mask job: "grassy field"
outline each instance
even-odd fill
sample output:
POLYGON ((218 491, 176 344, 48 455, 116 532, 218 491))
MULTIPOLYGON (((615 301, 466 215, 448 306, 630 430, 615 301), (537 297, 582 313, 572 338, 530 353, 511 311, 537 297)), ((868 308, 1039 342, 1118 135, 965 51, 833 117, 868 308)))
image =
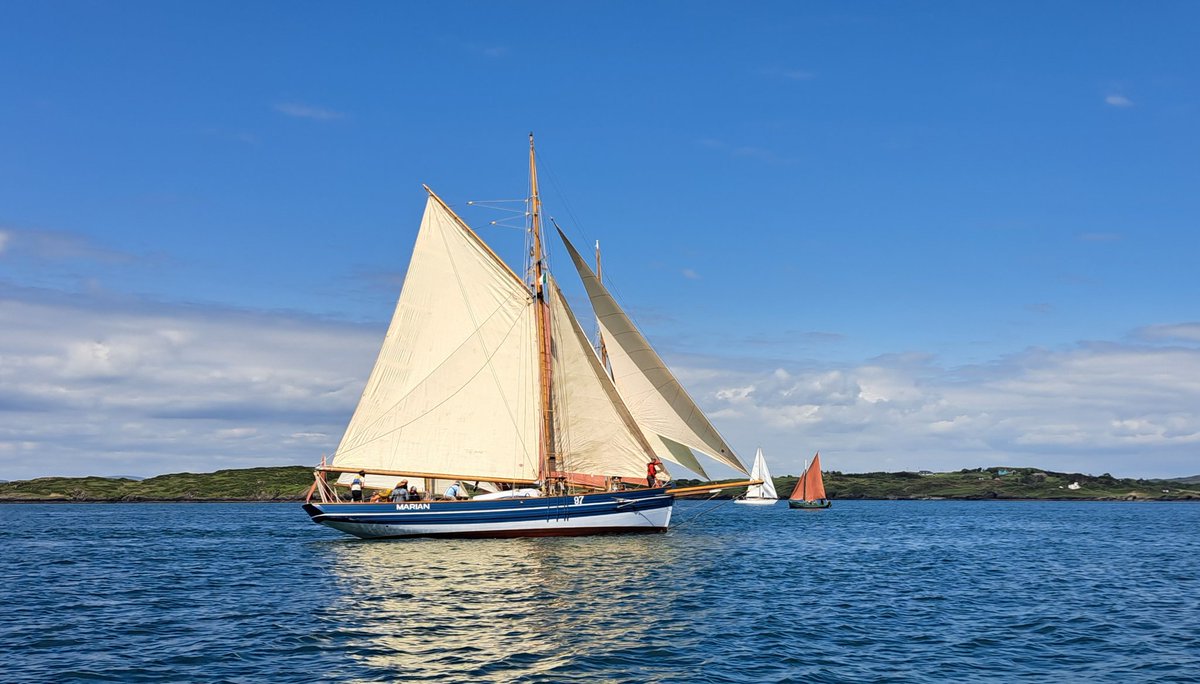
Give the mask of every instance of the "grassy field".
POLYGON ((141 480, 95 477, 73 478, 49 477, 30 480, 0 483, 0 501, 219 501, 226 500, 249 501, 279 501, 302 500, 313 480, 312 468, 304 466, 277 467, 221 470, 204 474, 185 473, 169 474, 141 480))
MULTIPOLYGON (((996 467, 945 473, 880 472, 853 474, 833 471, 823 474, 828 495, 835 499, 1054 499, 1101 500, 1200 500, 1200 478, 1181 478, 1173 480, 1118 479, 1106 474, 1098 476, 1044 471, 1036 469, 996 467), (1079 489, 1068 488, 1077 482, 1079 489)), ((164 501, 301 501, 312 482, 312 468, 304 466, 279 467, 224 470, 204 474, 178 473, 141 480, 95 477, 73 478, 52 477, 0 483, 0 502, 39 501, 94 501, 117 502, 164 501)), ((797 481, 796 475, 773 478, 778 492, 786 499, 797 481)), ((745 490, 730 489, 720 496, 727 497, 741 495, 745 490)), ((679 480, 677 486, 703 484, 699 481, 679 480)))

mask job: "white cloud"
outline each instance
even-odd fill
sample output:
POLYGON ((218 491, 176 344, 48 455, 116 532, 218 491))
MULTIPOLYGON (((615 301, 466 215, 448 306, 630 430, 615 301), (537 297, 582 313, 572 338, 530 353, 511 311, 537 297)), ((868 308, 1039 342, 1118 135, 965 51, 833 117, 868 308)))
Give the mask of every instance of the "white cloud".
POLYGON ((0 460, 7 479, 53 474, 150 474, 260 465, 315 463, 333 448, 358 398, 383 331, 295 315, 95 300, 71 300, 41 291, 0 291, 0 423, 0 460))
POLYGON ((1110 94, 1104 98, 1107 105, 1118 107, 1132 107, 1134 103, 1130 99, 1123 95, 1117 94, 1110 94))
MULTIPOLYGON (((1200 352, 1200 348, 1162 348, 1136 345, 1088 344, 1058 351, 1032 349, 983 365, 944 369, 923 355, 890 357, 844 368, 812 368, 796 371, 776 367, 705 374, 688 372, 687 388, 711 412, 718 427, 740 452, 763 444, 776 473, 798 472, 803 458, 820 449, 832 470, 857 471, 905 468, 943 470, 990 465, 1027 465, 1065 471, 1108 472, 1125 476, 1174 476, 1200 473, 1200 352)), ((1177 336, 1200 334, 1200 325, 1190 324, 1169 332, 1177 336)), ((712 358, 713 368, 729 364, 712 358)))
MULTIPOLYGON (((0 463, 7 479, 57 474, 157 474, 166 472, 315 462, 333 449, 358 398, 383 333, 383 325, 364 326, 296 315, 60 295, 43 291, 0 289, 0 451, 0 463)), ((923 354, 897 354, 854 364, 771 364, 739 358, 667 358, 673 370, 735 448, 744 454, 762 444, 776 474, 796 473, 813 452, 820 450, 828 468, 845 471, 958 468, 1006 464, 1119 475, 1174 476, 1200 474, 1200 322, 1155 325, 1133 332, 1136 343, 1091 343, 1060 350, 1031 349, 984 364, 949 368, 923 354)))
POLYGON ((273 107, 279 112, 291 117, 308 119, 320 121, 329 121, 344 118, 345 114, 341 112, 324 108, 292 102, 278 103, 273 107))
POLYGON ((1153 341, 1173 341, 1200 342, 1200 322, 1188 322, 1176 324, 1148 326, 1135 331, 1135 336, 1141 339, 1153 341))
POLYGON ((699 280, 701 277, 696 271, 690 268, 682 269, 681 273, 685 278, 693 280, 699 280))
POLYGON ((707 138, 698 140, 697 144, 707 148, 724 152, 734 157, 749 158, 774 164, 789 164, 793 160, 782 157, 773 151, 762 147, 732 145, 716 139, 707 138))
POLYGON ((139 259, 135 255, 106 247, 99 244, 87 235, 55 230, 21 229, 9 228, 0 231, 0 254, 19 255, 43 262, 89 261, 108 264, 125 264, 139 259))
POLYGON ((793 68, 769 68, 762 70, 762 73, 771 77, 795 81, 806 81, 816 78, 816 74, 810 70, 793 68))

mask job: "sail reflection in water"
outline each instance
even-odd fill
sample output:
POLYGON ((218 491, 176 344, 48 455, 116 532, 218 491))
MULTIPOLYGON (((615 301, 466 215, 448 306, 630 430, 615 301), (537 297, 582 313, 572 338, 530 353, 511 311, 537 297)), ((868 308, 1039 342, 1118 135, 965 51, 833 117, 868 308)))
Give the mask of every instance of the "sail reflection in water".
MULTIPOLYGON (((676 563, 680 549, 655 537, 610 536, 587 539, 526 539, 494 540, 483 545, 472 540, 413 540, 402 545, 390 543, 356 543, 331 545, 331 570, 340 589, 330 608, 354 614, 358 625, 354 631, 359 646, 346 654, 374 677, 389 670, 401 678, 432 680, 527 676, 556 677, 555 671, 579 673, 582 644, 607 644, 607 667, 628 671, 660 644, 667 616, 645 616, 639 608, 649 601, 661 608, 662 579, 653 571, 676 563)), ((329 618, 345 627, 345 615, 329 618)))

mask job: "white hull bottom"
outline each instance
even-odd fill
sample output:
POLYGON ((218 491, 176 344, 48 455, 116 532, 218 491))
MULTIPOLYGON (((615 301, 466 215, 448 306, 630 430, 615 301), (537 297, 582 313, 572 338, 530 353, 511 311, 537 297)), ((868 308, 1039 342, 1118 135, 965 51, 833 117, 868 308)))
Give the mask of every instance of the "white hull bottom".
POLYGON ((733 502, 737 504, 754 505, 769 506, 777 504, 781 499, 753 498, 743 498, 741 499, 737 499, 733 502))

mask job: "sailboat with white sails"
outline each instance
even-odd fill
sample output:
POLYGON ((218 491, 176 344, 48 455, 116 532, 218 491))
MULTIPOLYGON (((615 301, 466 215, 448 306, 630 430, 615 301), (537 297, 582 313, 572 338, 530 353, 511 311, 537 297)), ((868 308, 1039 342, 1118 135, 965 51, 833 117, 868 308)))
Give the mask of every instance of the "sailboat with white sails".
POLYGON ((666 531, 676 496, 715 488, 748 485, 753 481, 672 490, 659 457, 704 475, 692 449, 746 474, 747 470, 560 230, 605 335, 613 376, 609 376, 549 270, 544 247, 533 136, 529 148, 530 196, 527 201, 528 266, 525 279, 518 275, 431 189, 408 270, 388 332, 359 402, 332 460, 318 467, 304 508, 313 521, 364 538, 420 536, 497 537, 666 531), (416 500, 379 502, 345 501, 339 488, 357 478, 369 488, 390 489, 401 480, 423 484, 424 493, 416 500), (442 482, 467 482, 491 493, 466 500, 438 499, 435 494, 442 482))
POLYGON ((734 501, 739 504, 762 505, 773 505, 780 501, 764 457, 762 449, 758 447, 750 475, 751 480, 761 481, 761 484, 750 485, 743 497, 734 501))

